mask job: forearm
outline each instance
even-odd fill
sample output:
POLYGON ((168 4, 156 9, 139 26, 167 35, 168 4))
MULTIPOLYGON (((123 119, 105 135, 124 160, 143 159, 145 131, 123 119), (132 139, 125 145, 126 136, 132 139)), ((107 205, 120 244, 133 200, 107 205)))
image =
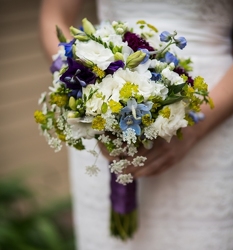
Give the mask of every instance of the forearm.
POLYGON ((221 80, 220 81, 210 92, 210 96, 213 100, 214 104, 214 109, 210 109, 209 105, 203 105, 202 107, 202 111, 205 115, 205 119, 201 122, 193 127, 195 130, 197 135, 197 139, 199 139, 203 137, 209 132, 217 126, 223 121, 233 114, 233 65, 232 65, 221 80))
POLYGON ((52 61, 52 57, 57 51, 59 42, 56 35, 56 24, 62 30, 64 34, 67 38, 71 39, 69 31, 69 27, 75 24, 80 6, 82 0, 43 0, 41 4, 40 12, 39 25, 39 31, 41 43, 47 57, 50 62, 52 61))

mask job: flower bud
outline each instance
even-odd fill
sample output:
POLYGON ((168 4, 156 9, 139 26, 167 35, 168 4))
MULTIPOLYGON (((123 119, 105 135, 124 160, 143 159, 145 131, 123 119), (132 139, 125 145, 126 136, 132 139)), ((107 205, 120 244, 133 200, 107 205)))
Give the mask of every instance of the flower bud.
POLYGON ((126 61, 126 67, 130 68, 134 68, 138 66, 144 59, 146 56, 146 54, 139 50, 129 56, 126 61))
POLYGON ((80 34, 84 33, 84 32, 72 26, 69 28, 71 35, 73 35, 74 36, 80 34))
POLYGON ((169 42, 171 40, 172 34, 171 33, 167 31, 163 31, 160 35, 160 41, 165 42, 169 42))
POLYGON ((118 52, 117 51, 114 55, 114 57, 115 61, 116 61, 120 60, 124 62, 124 58, 122 53, 118 52))
POLYGON ((67 114, 67 118, 70 119, 75 118, 79 118, 80 116, 79 112, 69 111, 67 114))
POLYGON ((67 42, 67 40, 62 31, 57 25, 56 27, 56 33, 57 37, 60 42, 67 42))
POLYGON ((91 22, 88 21, 87 18, 84 18, 82 21, 84 32, 89 35, 92 35, 95 31, 95 29, 91 22))
POLYGON ((77 109, 76 105, 76 101, 74 97, 72 95, 69 99, 69 106, 72 110, 76 110, 77 109))
POLYGON ((84 42, 90 40, 85 34, 80 34, 78 35, 74 35, 74 38, 82 42, 84 42))
POLYGON ((176 46, 180 48, 181 49, 182 49, 187 45, 187 41, 184 37, 180 37, 176 39, 174 39, 176 43, 176 46))

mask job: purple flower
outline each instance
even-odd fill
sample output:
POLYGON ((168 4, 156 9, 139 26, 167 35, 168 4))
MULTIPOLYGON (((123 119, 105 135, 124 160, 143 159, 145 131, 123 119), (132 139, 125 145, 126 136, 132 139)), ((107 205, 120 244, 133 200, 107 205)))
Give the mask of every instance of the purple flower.
POLYGON ((176 43, 176 46, 180 48, 181 49, 182 49, 187 45, 187 41, 184 37, 180 37, 176 39, 174 39, 176 43))
POLYGON ((68 64, 68 68, 64 74, 60 77, 60 80, 65 83, 66 87, 70 89, 71 91, 71 95, 75 97, 79 97, 82 93, 82 87, 86 87, 89 84, 94 84, 96 80, 96 76, 90 69, 68 57, 67 60, 68 64))
POLYGON ((127 42, 129 47, 133 49, 134 53, 135 52, 139 49, 147 49, 149 51, 154 51, 154 48, 150 46, 148 42, 141 37, 134 33, 130 32, 126 32, 124 35, 123 40, 123 42, 127 42))
POLYGON ((65 52, 65 56, 68 56, 66 57, 72 58, 73 56, 72 47, 73 43, 74 45, 75 39, 74 39, 68 43, 62 42, 63 43, 59 43, 59 47, 60 45, 64 46, 65 52))
POLYGON ((165 42, 169 42, 171 38, 172 34, 167 31, 163 31, 160 35, 160 41, 165 42))
POLYGON ((120 68, 124 68, 125 65, 123 61, 119 60, 118 61, 112 62, 105 71, 107 74, 111 74, 111 75, 120 68))
POLYGON ((193 78, 190 76, 189 75, 184 69, 180 67, 176 67, 174 70, 174 72, 178 73, 180 75, 184 74, 184 76, 185 74, 188 78, 187 82, 192 86, 193 86, 193 82, 194 82, 193 78))
POLYGON ((50 68, 51 73, 53 73, 57 71, 60 71, 61 67, 62 67, 63 63, 61 56, 58 56, 53 62, 50 68))

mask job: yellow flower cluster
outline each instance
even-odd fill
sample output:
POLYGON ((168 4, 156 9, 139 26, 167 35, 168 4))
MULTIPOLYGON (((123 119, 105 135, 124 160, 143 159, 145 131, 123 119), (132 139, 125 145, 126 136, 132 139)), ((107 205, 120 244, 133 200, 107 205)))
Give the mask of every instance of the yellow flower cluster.
POLYGON ((123 107, 121 104, 122 103, 117 102, 113 100, 110 100, 109 103, 108 102, 110 108, 113 113, 119 113, 120 111, 123 107))
POLYGON ((194 89, 200 91, 208 91, 208 86, 205 81, 204 78, 200 77, 202 76, 197 76, 194 80, 194 89))
POLYGON ((97 116, 93 119, 92 124, 92 128, 98 130, 104 130, 106 122, 106 120, 100 116, 97 116))
POLYGON ((165 118, 169 119, 171 112, 170 108, 168 106, 164 107, 161 111, 160 109, 159 114, 165 118))
POLYGON ((132 83, 128 82, 126 82, 120 91, 120 97, 127 100, 131 97, 138 92, 138 86, 132 83))
POLYGON ((45 124, 46 122, 46 116, 42 113, 43 112, 38 110, 34 112, 34 116, 36 123, 45 124))
POLYGON ((152 124, 153 123, 153 119, 150 118, 152 117, 148 114, 145 114, 147 115, 142 116, 142 124, 147 127, 148 126, 152 124))
POLYGON ((190 109, 196 112, 200 112, 200 106, 202 102, 202 100, 195 95, 195 91, 193 87, 189 86, 186 86, 184 89, 185 95, 189 100, 190 101, 189 106, 190 109))
POLYGON ((50 96, 50 104, 55 104, 59 107, 65 107, 63 106, 67 105, 68 101, 68 97, 67 95, 63 95, 52 93, 50 96))
POLYGON ((92 70, 98 77, 102 79, 103 78, 105 77, 105 72, 97 66, 95 64, 92 68, 92 70))
POLYGON ((57 132, 58 137, 60 140, 65 142, 66 140, 66 135, 65 135, 61 132, 57 132))
POLYGON ((193 126, 195 124, 193 120, 190 115, 187 115, 186 114, 185 119, 188 123, 188 126, 193 126))

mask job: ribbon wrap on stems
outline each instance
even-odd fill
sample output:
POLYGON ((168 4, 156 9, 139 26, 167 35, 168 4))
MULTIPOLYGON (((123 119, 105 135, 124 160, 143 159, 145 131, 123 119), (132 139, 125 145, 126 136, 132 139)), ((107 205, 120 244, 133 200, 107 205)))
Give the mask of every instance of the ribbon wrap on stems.
POLYGON ((110 183, 111 191, 110 197, 111 203, 111 211, 110 226, 111 234, 116 237, 123 239, 121 240, 126 240, 132 238, 137 229, 138 222, 137 221, 137 184, 135 179, 131 184, 124 185, 117 183, 116 180, 117 176, 113 173, 111 173, 111 179, 110 183))

